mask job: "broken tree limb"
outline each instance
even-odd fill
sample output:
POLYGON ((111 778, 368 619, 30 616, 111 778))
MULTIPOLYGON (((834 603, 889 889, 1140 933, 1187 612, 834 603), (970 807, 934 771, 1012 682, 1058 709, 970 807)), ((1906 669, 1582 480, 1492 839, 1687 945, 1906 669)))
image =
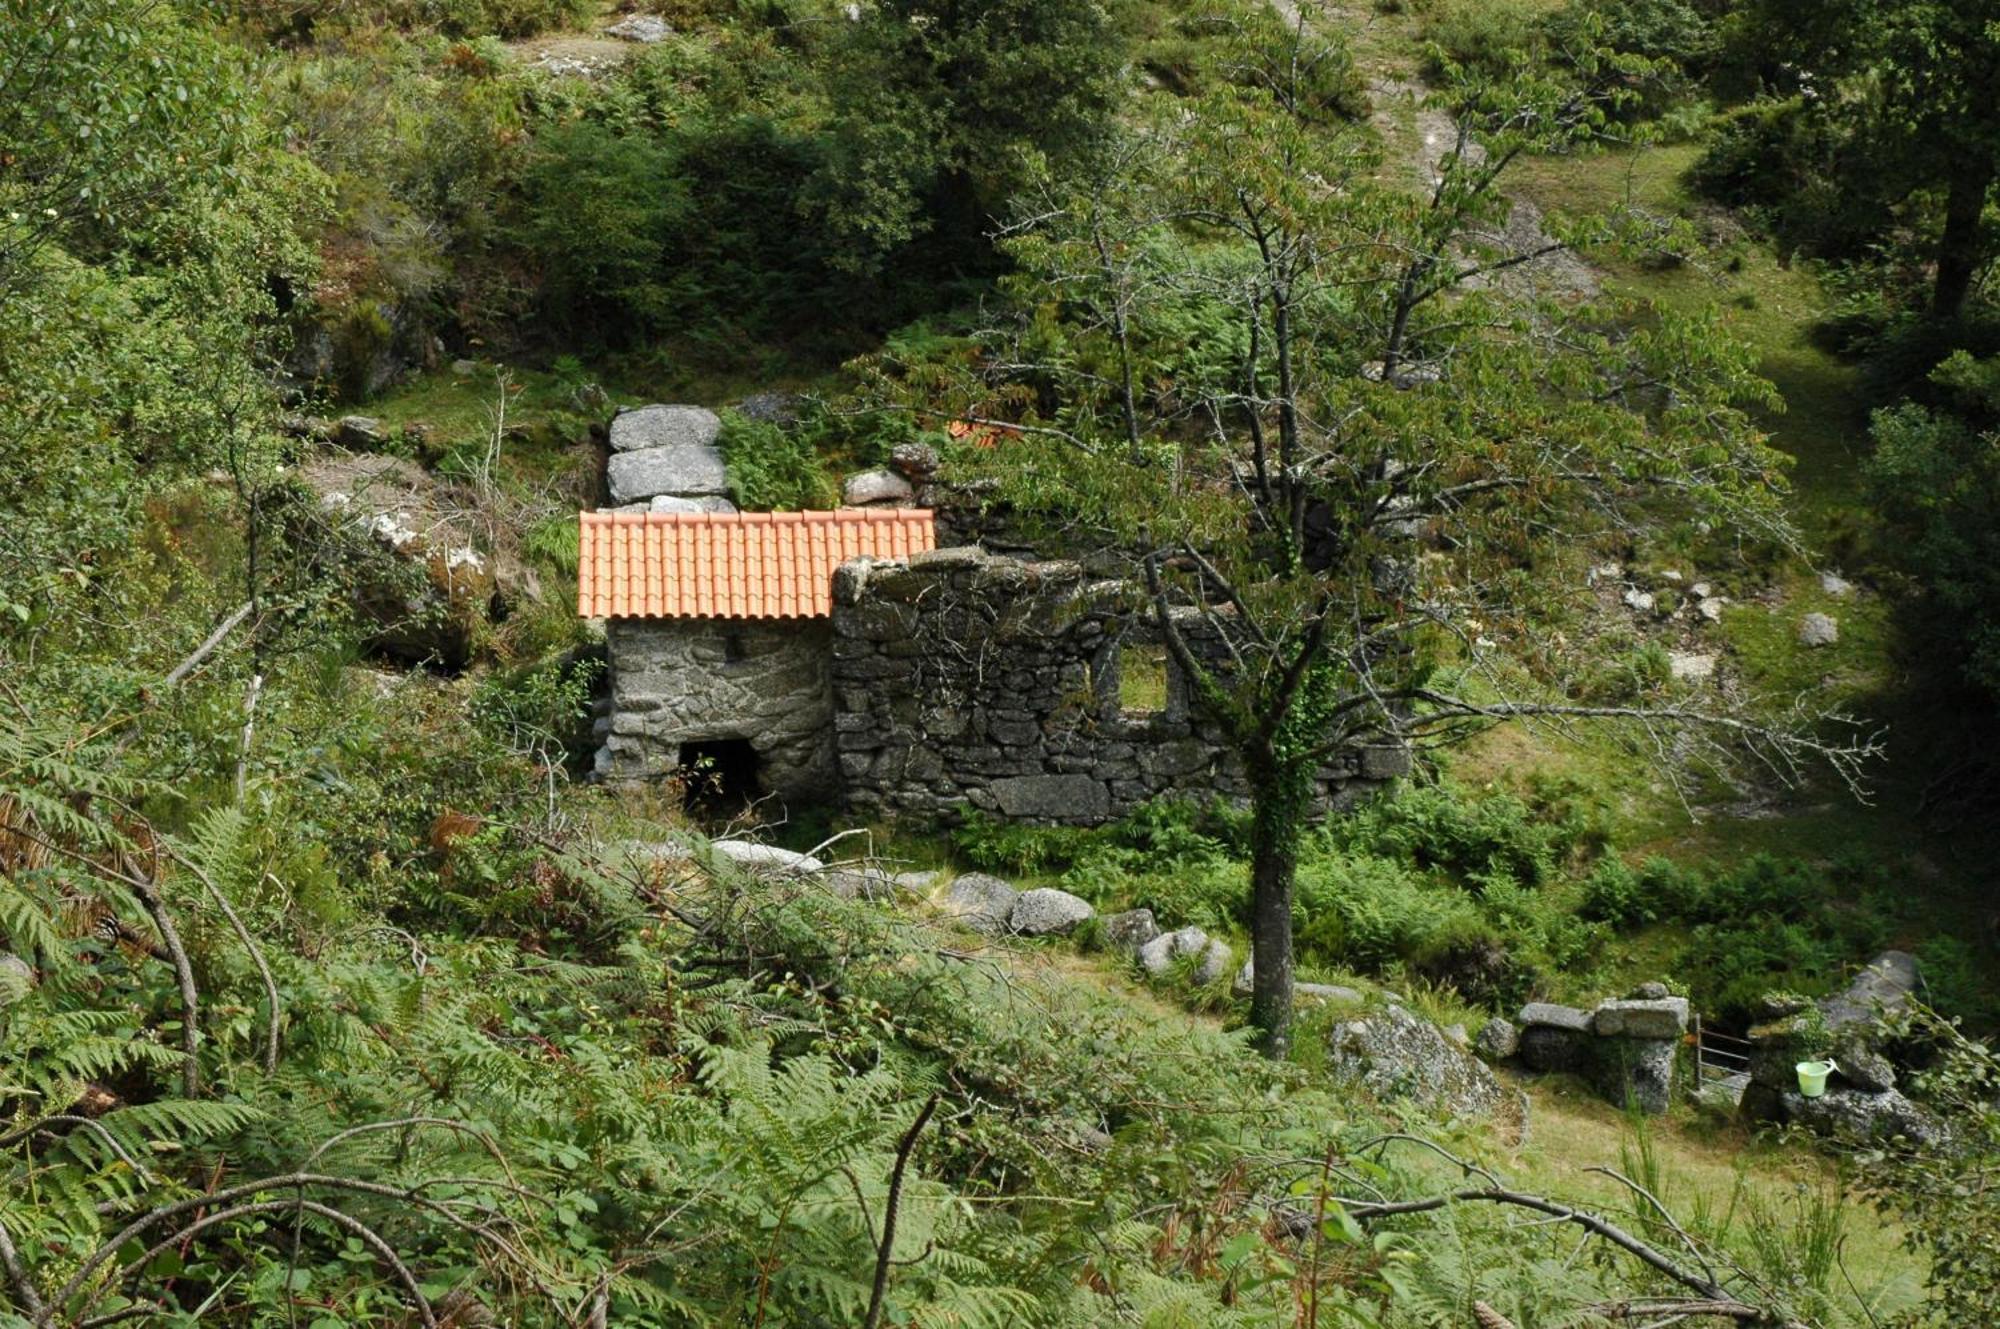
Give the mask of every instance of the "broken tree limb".
POLYGON ((163 685, 168 688, 175 687, 207 658, 252 611, 252 602, 245 601, 227 616, 196 649, 184 659, 164 678, 163 685))

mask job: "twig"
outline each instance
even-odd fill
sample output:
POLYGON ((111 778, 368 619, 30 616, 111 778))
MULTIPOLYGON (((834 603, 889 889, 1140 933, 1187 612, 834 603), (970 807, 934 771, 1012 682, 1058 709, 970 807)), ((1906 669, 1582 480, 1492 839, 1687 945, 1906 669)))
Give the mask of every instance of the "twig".
POLYGON ((878 1329, 884 1306, 889 1272, 892 1262, 901 1190, 907 1165, 922 1131, 939 1104, 941 1095, 933 1092, 912 1124, 900 1140, 887 1194, 884 1218, 870 1301, 863 1323, 863 1329, 878 1329))
POLYGON ((281 1006, 279 991, 272 973, 259 947, 238 913, 209 874, 201 866, 169 844, 164 847, 169 856, 193 873, 222 912, 259 972, 266 992, 269 1009, 266 1046, 263 1065, 266 1074, 274 1073, 279 1061, 281 1006))
POLYGON ((246 601, 223 620, 204 641, 164 678, 163 687, 174 688, 208 657, 221 643, 252 611, 252 602, 246 601))
POLYGON ((18 1253, 4 1224, 0 1222, 0 1268, 3 1268, 24 1310, 38 1321, 46 1314, 46 1309, 30 1276, 20 1261, 18 1253))

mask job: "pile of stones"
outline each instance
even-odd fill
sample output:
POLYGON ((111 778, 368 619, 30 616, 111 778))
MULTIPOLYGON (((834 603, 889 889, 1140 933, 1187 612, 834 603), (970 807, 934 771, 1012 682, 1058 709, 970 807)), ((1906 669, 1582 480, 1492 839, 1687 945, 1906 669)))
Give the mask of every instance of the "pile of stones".
POLYGON ((1571 1072, 1593 1081, 1604 1095, 1618 1103, 1630 1102, 1648 1114, 1665 1113, 1673 1102, 1681 1053, 1689 1025, 1688 1000, 1670 995, 1664 984, 1648 983, 1636 989, 1630 997, 1602 1002, 1590 1010, 1536 1001, 1522 1007, 1515 1022, 1496 1017, 1481 1029, 1475 1043, 1482 1056, 1497 1062, 1515 1062, 1532 1072, 1571 1072))
POLYGON ((612 419, 608 433, 612 454, 605 470, 613 512, 733 512, 737 509, 729 499, 727 468, 717 444, 721 421, 715 413, 701 406, 654 404, 620 412, 612 419))

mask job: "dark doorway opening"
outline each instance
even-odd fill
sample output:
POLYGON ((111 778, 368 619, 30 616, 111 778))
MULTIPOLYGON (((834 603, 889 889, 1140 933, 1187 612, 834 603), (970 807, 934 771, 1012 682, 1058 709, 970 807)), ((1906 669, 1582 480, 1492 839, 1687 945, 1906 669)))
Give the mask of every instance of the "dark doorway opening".
POLYGON ((759 797, 759 757, 747 739, 734 738, 686 742, 681 745, 679 759, 681 772, 686 783, 684 800, 689 811, 702 815, 728 817, 739 815, 759 797))

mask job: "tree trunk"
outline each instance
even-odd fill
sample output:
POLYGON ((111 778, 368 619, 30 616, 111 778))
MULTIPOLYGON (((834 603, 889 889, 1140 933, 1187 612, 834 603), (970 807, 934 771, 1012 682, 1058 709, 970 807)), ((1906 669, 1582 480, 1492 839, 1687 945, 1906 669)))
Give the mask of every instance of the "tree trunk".
POLYGON ((1980 239, 1982 215, 1995 174, 1995 165, 1990 157, 1984 160, 1967 160, 1952 174, 1947 195, 1945 226, 1938 245, 1932 314, 1944 318, 1958 317, 1984 256, 1980 239))
POLYGON ((1293 906, 1298 847, 1302 824, 1292 800, 1281 787, 1259 787, 1264 781, 1255 781, 1252 793, 1253 815, 1251 839, 1252 875, 1253 982, 1251 1021, 1265 1055, 1282 1061, 1289 1053, 1293 998, 1293 906))

